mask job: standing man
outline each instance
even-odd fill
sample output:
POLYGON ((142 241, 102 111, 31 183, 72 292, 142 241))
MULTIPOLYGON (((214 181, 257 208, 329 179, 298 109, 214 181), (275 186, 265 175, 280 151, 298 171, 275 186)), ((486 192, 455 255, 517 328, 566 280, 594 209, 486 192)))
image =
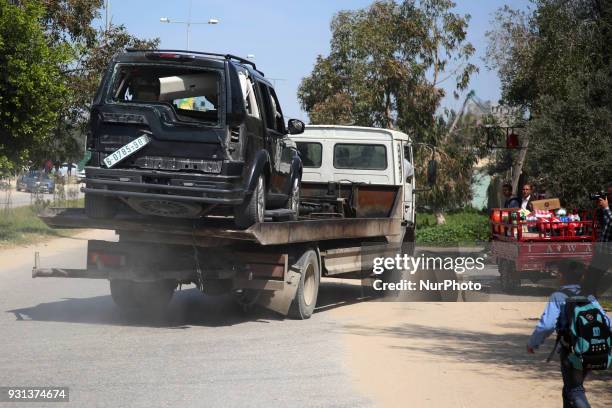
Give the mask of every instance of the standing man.
POLYGON ((512 191, 512 185, 507 182, 502 185, 502 191, 504 198, 505 202, 504 200, 503 208, 519 208, 521 207, 521 203, 517 197, 513 196, 512 191))
POLYGON ((606 189, 606 196, 598 199, 597 219, 599 228, 597 237, 597 241, 594 246, 593 255, 589 269, 584 281, 584 288, 586 292, 596 295, 604 293, 609 288, 612 283, 612 277, 607 274, 607 270, 612 264, 612 211, 609 205, 612 198, 612 182, 608 182, 606 189))
POLYGON ((531 202, 532 201, 533 189, 531 184, 527 183, 523 185, 522 190, 522 201, 520 207, 521 209, 525 209, 531 211, 533 211, 533 206, 531 202))

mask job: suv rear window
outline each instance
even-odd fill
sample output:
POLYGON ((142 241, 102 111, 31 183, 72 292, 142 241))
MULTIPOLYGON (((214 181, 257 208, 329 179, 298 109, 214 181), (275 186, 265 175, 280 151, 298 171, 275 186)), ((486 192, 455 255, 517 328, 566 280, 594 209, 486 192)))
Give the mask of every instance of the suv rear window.
POLYGON ((119 64, 116 69, 110 93, 110 97, 113 101, 123 103, 160 103, 172 105, 180 120, 196 120, 214 124, 219 124, 219 107, 222 102, 220 96, 221 73, 211 70, 192 69, 181 67, 166 67, 155 65, 131 65, 119 64))
POLYGON ((336 144, 334 147, 334 167, 341 169, 383 170, 387 169, 387 164, 386 149, 384 145, 362 144, 336 144))
POLYGON ((322 144, 315 142, 296 142, 297 147, 300 157, 302 161, 303 167, 317 168, 321 167, 322 161, 322 144))

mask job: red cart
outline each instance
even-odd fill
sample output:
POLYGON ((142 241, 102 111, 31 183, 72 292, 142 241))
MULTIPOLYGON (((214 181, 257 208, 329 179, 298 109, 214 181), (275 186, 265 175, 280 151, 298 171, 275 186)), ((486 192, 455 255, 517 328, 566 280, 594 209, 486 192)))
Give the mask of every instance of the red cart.
POLYGON ((573 220, 561 221, 551 212, 549 217, 543 217, 527 220, 521 220, 520 209, 493 209, 491 215, 492 243, 492 253, 498 266, 501 279, 502 291, 510 292, 520 287, 522 278, 529 278, 534 281, 555 274, 559 262, 568 259, 573 259, 588 265, 592 257, 593 245, 596 239, 596 230, 594 212, 583 211, 579 215, 581 221, 573 220))

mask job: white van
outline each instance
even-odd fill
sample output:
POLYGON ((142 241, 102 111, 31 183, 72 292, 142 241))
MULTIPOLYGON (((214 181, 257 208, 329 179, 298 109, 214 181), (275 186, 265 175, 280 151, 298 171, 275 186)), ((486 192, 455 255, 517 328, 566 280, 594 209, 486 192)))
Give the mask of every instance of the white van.
POLYGON ((350 126, 313 125, 307 126, 303 134, 290 136, 296 143, 303 165, 300 214, 335 214, 346 217, 389 217, 396 201, 396 194, 403 194, 403 199, 396 202, 403 204, 403 219, 407 224, 414 225, 415 203, 414 195, 415 185, 413 162, 412 142, 407 134, 401 132, 387 129, 350 126))

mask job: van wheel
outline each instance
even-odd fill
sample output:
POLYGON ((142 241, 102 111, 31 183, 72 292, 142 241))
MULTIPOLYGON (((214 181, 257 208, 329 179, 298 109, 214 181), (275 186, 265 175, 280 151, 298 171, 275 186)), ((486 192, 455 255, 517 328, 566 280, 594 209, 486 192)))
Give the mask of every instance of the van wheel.
POLYGON ((291 190, 289 194, 289 199, 288 197, 286 208, 294 212, 293 213, 290 218, 290 220, 294 221, 298 220, 299 213, 300 199, 300 182, 299 178, 295 178, 292 184, 291 190))
POLYGON ((289 317, 302 320, 310 318, 314 311, 317 300, 320 281, 320 271, 317 254, 314 250, 307 250, 296 264, 300 271, 301 276, 296 293, 288 312, 289 317))
POLYGON ((264 222, 264 218, 266 203, 265 197, 266 193, 264 177, 262 173, 258 178, 256 186, 251 196, 246 199, 244 203, 234 208, 234 213, 235 225, 239 228, 247 228, 256 223, 264 222))
POLYGON ((116 215, 117 209, 115 203, 113 199, 103 196, 99 195, 95 195, 85 194, 85 211, 87 216, 91 218, 99 219, 108 218, 112 218, 116 215))
POLYGON ((110 287, 111 295, 116 305, 125 311, 142 310, 159 311, 164 309, 169 303, 177 285, 176 281, 167 279, 149 282, 137 282, 129 280, 119 279, 110 280, 110 287))

